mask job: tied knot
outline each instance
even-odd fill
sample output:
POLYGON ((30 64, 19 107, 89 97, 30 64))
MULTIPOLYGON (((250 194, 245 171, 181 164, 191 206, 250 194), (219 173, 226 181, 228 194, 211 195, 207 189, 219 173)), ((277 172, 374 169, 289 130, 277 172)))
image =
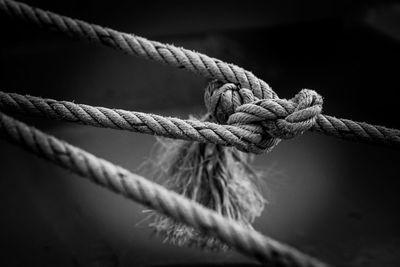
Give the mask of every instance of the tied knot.
POLYGON ((227 124, 228 120, 231 115, 235 113, 236 109, 244 104, 250 103, 259 99, 255 97, 251 90, 240 87, 232 83, 228 83, 224 84, 216 80, 211 82, 210 82, 205 91, 204 99, 206 107, 208 111, 211 115, 214 121, 223 124, 227 124))
POLYGON ((251 90, 243 88, 231 83, 225 84, 214 81, 210 83, 205 92, 205 104, 213 119, 218 123, 225 124, 255 127, 255 132, 262 132, 265 136, 258 146, 268 150, 272 149, 281 139, 289 139, 302 134, 309 129, 315 124, 317 117, 321 114, 323 101, 322 97, 313 90, 303 89, 292 99, 266 98, 260 98, 255 96, 251 90))

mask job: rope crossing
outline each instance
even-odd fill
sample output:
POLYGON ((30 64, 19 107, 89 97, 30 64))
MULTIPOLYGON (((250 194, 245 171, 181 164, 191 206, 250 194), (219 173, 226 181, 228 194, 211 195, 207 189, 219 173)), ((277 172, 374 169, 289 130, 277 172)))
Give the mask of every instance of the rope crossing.
POLYGON ((400 148, 400 131, 370 124, 337 118, 321 114, 317 115, 320 109, 320 104, 316 106, 315 110, 305 109, 304 113, 294 113, 296 106, 295 102, 280 99, 248 101, 255 99, 250 90, 242 89, 227 93, 227 88, 235 88, 234 84, 226 84, 218 91, 214 91, 210 100, 210 89, 216 85, 212 82, 205 92, 206 104, 210 112, 216 114, 220 121, 223 115, 230 125, 225 125, 209 122, 204 122, 196 120, 185 120, 146 113, 92 106, 65 101, 60 101, 13 93, 7 93, 0 91, 0 110, 20 113, 59 120, 81 123, 86 125, 138 132, 171 138, 202 142, 208 142, 228 146, 233 146, 243 151, 255 153, 263 153, 266 148, 270 148, 278 142, 276 138, 272 139, 270 135, 280 138, 289 138, 304 131, 310 126, 312 131, 345 139, 354 140, 400 148), (288 125, 288 121, 294 122, 300 119, 305 119, 296 133, 290 132, 292 126, 288 125), (269 129, 269 136, 265 137, 265 129, 269 129), (246 104, 238 104, 241 98, 246 104), (236 108, 236 113, 229 114, 234 108, 236 108), (316 115, 307 119, 306 115, 316 115), (214 103, 219 103, 218 108, 214 103))
POLYGON ((11 142, 20 146, 29 151, 66 169, 74 172, 81 176, 88 178, 94 182, 126 197, 165 214, 173 218, 203 231, 217 235, 220 239, 247 255, 254 257, 266 264, 273 266, 326 267, 328 266, 288 246, 279 243, 255 231, 243 227, 232 220, 228 220, 215 212, 205 208, 194 201, 189 201, 180 195, 168 190, 163 187, 125 169, 93 155, 14 119, 0 112, 0 136, 11 142))
MULTIPOLYGON (((104 45, 121 50, 125 53, 149 59, 179 68, 188 70, 206 77, 226 83, 233 83, 236 87, 249 89, 256 99, 278 99, 277 95, 268 84, 247 70, 200 53, 150 40, 131 34, 119 32, 114 30, 33 7, 26 4, 10 0, 0 0, 0 10, 8 16, 24 20, 35 24, 43 28, 63 33, 72 38, 76 38, 104 45)), ((239 129, 223 126, 227 130, 221 135, 221 128, 214 125, 197 125, 192 121, 185 125, 180 121, 169 118, 165 120, 159 116, 136 113, 139 118, 153 120, 145 122, 146 126, 140 132, 144 132, 191 140, 216 143, 235 146, 241 150, 256 153, 262 153, 266 148, 271 147, 271 140, 263 140, 260 136, 262 130, 258 127, 246 127, 246 131, 236 131, 239 129), (183 125, 190 133, 188 135, 175 128, 183 125), (174 129, 161 129, 164 122, 174 129), (200 134, 197 129, 206 129, 200 134), (147 126, 152 126, 150 132, 147 126)), ((324 134, 344 139, 400 148, 400 131, 381 126, 323 115, 316 116, 316 118, 311 130, 324 134)), ((248 113, 260 112, 265 111, 265 107, 249 104, 242 108, 248 113)), ((291 135, 286 133, 282 138, 291 135)))
MULTIPOLYGON (((186 120, 118 109, 111 109, 12 93, 0 92, 0 111, 15 112, 94 126, 131 131, 173 138, 235 147, 245 152, 260 153, 271 150, 282 139, 288 139, 300 135, 309 130, 340 138, 400 148, 400 131, 380 126, 322 115, 322 97, 313 90, 304 89, 291 99, 280 99, 268 84, 247 70, 200 53, 153 41, 131 34, 124 33, 36 8, 11 0, 0 0, 0 11, 9 16, 27 21, 47 29, 63 33, 71 37, 97 43, 121 50, 127 54, 141 57, 191 71, 213 80, 206 89, 204 98, 209 114, 216 123, 196 120, 186 120)), ((288 246, 279 243, 253 230, 245 228, 238 223, 223 217, 217 213, 165 188, 109 162, 99 158, 56 138, 43 133, 0 112, 0 136, 5 139, 20 146, 33 153, 91 180, 96 183, 124 196, 169 216, 177 221, 214 235, 246 255, 254 257, 262 262, 276 266, 323 267, 327 265, 288 246)))

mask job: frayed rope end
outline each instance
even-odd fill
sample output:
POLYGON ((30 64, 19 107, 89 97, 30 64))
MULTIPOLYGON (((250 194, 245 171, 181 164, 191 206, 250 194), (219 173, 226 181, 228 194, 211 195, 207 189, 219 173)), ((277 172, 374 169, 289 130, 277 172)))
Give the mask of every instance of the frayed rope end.
MULTIPOLYGON (((257 184, 260 175, 249 166, 252 156, 231 147, 225 147, 218 145, 193 142, 159 139, 156 159, 150 163, 154 178, 164 180, 160 182, 166 187, 215 211, 223 216, 236 221, 245 227, 252 228, 251 224, 261 213, 266 202, 261 193, 257 184)), ((191 246, 218 251, 224 251, 229 248, 225 243, 214 237, 178 222, 164 215, 153 212, 148 219, 153 221, 148 225, 167 242, 182 246, 191 246)))

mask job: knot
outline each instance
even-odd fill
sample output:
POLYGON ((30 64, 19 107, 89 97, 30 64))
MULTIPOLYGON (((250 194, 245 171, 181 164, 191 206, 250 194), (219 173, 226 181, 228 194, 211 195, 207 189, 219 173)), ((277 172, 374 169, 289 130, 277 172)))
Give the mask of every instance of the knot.
POLYGON ((229 116, 235 113, 235 111, 238 107, 251 102, 258 100, 254 95, 250 89, 241 88, 235 84, 231 83, 227 83, 225 84, 219 81, 215 80, 210 82, 205 91, 204 99, 207 110, 215 121, 222 124, 226 124, 228 120, 229 116))
POLYGON ((313 90, 305 89, 301 90, 294 98, 288 100, 276 98, 261 99, 255 96, 251 90, 240 87, 234 84, 224 84, 213 81, 208 86, 205 93, 205 105, 215 121, 222 124, 239 125, 250 125, 264 134, 263 140, 258 146, 270 150, 282 139, 289 139, 302 134, 313 126, 318 116, 321 114, 323 101, 321 96, 313 90))
POLYGON ((313 90, 303 89, 293 98, 289 100, 283 99, 264 99, 255 101, 251 103, 245 104, 237 108, 235 113, 230 116, 228 120, 228 124, 252 124, 259 123, 270 136, 275 138, 286 139, 292 138, 301 134, 308 130, 314 125, 317 118, 321 113, 323 101, 321 96, 313 90))

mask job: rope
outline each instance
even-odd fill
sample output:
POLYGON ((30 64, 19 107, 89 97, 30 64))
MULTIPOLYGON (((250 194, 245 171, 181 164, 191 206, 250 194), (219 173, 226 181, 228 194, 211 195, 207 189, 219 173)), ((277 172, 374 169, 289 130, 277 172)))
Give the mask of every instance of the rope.
MULTIPOLYGON (((265 126, 254 124, 258 120, 271 120, 275 121, 280 118, 285 118, 296 108, 293 102, 281 99, 267 100, 242 105, 235 110, 238 112, 229 117, 233 125, 222 125, 210 122, 203 122, 196 120, 184 120, 145 113, 91 106, 64 101, 59 101, 31 96, 12 93, 7 93, 0 91, 0 110, 20 113, 53 119, 79 123, 93 126, 138 132, 172 138, 202 142, 208 142, 228 146, 234 146, 241 150, 256 153, 262 153, 268 144, 264 134, 265 126), (257 114, 269 116, 260 118, 257 114), (248 120, 242 125, 242 120, 248 120), (262 108, 261 112, 254 111, 262 108)), ((355 140, 400 148, 400 131, 380 126, 322 115, 318 115, 310 130, 345 139, 355 140)), ((213 100, 223 106, 226 94, 219 94, 223 100, 213 100)), ((250 96, 246 96, 242 89, 242 98, 251 100, 250 96)), ((206 105, 212 105, 207 100, 206 105)), ((225 87, 232 87, 228 83, 225 87)), ((211 106, 209 110, 216 110, 211 106)))
MULTIPOLYGON (((242 116, 241 122, 246 122, 245 117, 252 117, 267 113, 269 106, 276 107, 274 100, 279 98, 269 85, 250 72, 232 64, 227 63, 200 53, 150 40, 131 34, 119 32, 114 30, 32 7, 26 4, 10 0, 0 0, 0 10, 11 17, 22 19, 42 27, 66 34, 71 37, 90 41, 121 50, 128 54, 150 59, 176 67, 186 69, 205 77, 215 79, 226 83, 231 82, 237 87, 250 89, 256 99, 265 100, 264 104, 258 103, 247 103, 246 107, 241 108, 242 115, 235 115, 235 118, 242 116)), ((265 139, 265 131, 274 138, 288 138, 302 133, 309 128, 310 122, 297 124, 290 134, 289 126, 282 121, 280 126, 275 123, 276 127, 272 130, 264 127, 254 127, 254 125, 219 126, 216 124, 193 121, 185 121, 174 118, 166 118, 155 115, 117 110, 111 110, 80 105, 79 112, 81 116, 71 120, 90 125, 124 129, 175 138, 234 146, 243 151, 258 153, 271 149, 277 142, 270 137, 265 139), (91 114, 84 114, 91 111, 96 112, 91 114), (132 119, 133 122, 127 121, 126 118, 132 119), (90 115, 98 113, 94 118, 90 115), (99 122, 94 119, 102 118, 99 122), (112 119, 116 119, 115 123, 112 119)), ((400 148, 400 131, 380 126, 322 115, 318 115, 310 121, 314 122, 311 130, 324 134, 345 139, 400 148)), ((72 105, 68 102, 59 102, 65 104, 72 105)), ((265 119, 274 115, 269 114, 265 119)))
MULTIPOLYGON (((322 97, 312 90, 302 90, 292 100, 279 99, 274 91, 263 81, 250 72, 239 67, 199 53, 124 33, 36 8, 11 0, 0 0, 0 10, 12 17, 19 18, 62 33, 74 38, 82 39, 119 49, 128 54, 154 60, 172 66, 189 70, 202 76, 224 82, 221 86, 216 82, 211 83, 205 94, 206 104, 213 117, 223 125, 192 120, 183 120, 142 113, 77 104, 69 102, 0 92, 0 109, 19 112, 102 127, 127 130, 189 140, 234 146, 244 151, 259 153, 270 150, 282 139, 292 138, 310 129, 324 134, 371 143, 400 147, 400 131, 379 126, 322 115, 322 97)), ((305 255, 290 247, 281 244, 252 230, 245 229, 236 222, 229 220, 202 206, 109 162, 43 133, 0 112, 0 136, 58 165, 90 179, 94 182, 171 217, 176 220, 215 235, 244 254, 255 257, 262 262, 276 266, 327 266, 317 260, 305 255)))
POLYGON ((32 153, 75 173, 128 198, 165 214, 188 225, 215 235, 225 242, 244 254, 255 258, 264 263, 273 266, 323 267, 327 265, 296 250, 280 243, 253 230, 244 228, 233 220, 229 220, 214 212, 178 194, 168 190, 157 184, 149 181, 142 177, 78 148, 12 118, 0 112, 0 136, 32 153))
POLYGON ((272 144, 275 138, 288 139, 301 134, 309 129, 319 133, 344 139, 353 140, 396 148, 400 148, 400 130, 385 127, 346 119, 341 119, 326 115, 320 114, 322 110, 322 97, 318 95, 315 91, 306 89, 301 90, 295 97, 289 100, 276 98, 274 99, 261 99, 254 95, 252 91, 233 84, 223 84, 217 81, 213 81, 208 86, 205 93, 205 102, 208 109, 220 123, 227 123, 231 125, 256 125, 257 131, 268 133, 270 137, 269 140, 272 144))
POLYGON ((322 97, 313 90, 303 89, 292 100, 278 99, 258 99, 249 89, 242 89, 233 84, 222 84, 218 81, 213 81, 208 86, 205 93, 205 102, 208 110, 216 120, 221 123, 235 125, 257 125, 260 131, 265 133, 264 139, 265 145, 265 150, 269 151, 278 144, 280 139, 288 139, 302 134, 314 126, 317 116, 322 112, 322 97))
POLYGON ((0 10, 4 13, 11 17, 22 19, 35 24, 44 28, 63 33, 73 38, 77 38, 104 45, 120 50, 130 55, 133 55, 149 59, 199 74, 206 78, 217 79, 221 81, 235 83, 252 90, 257 97, 262 98, 275 98, 276 94, 267 83, 260 79, 250 72, 235 65, 226 63, 222 61, 197 52, 150 40, 131 34, 119 32, 108 28, 74 19, 37 8, 32 7, 26 4, 10 0, 0 0, 0 10))
POLYGON ((120 129, 172 138, 203 142, 209 142, 218 144, 235 146, 243 150, 247 150, 260 153, 264 150, 256 145, 262 141, 262 135, 244 127, 240 127, 227 125, 221 125, 209 122, 203 122, 196 120, 183 120, 176 118, 170 118, 146 113, 125 111, 120 109, 111 109, 100 107, 96 107, 64 101, 59 101, 30 96, 25 96, 13 93, 5 93, 0 91, 0 109, 4 111, 9 111, 16 112, 48 118, 72 122, 76 122, 97 127, 103 127, 115 129, 120 129))

